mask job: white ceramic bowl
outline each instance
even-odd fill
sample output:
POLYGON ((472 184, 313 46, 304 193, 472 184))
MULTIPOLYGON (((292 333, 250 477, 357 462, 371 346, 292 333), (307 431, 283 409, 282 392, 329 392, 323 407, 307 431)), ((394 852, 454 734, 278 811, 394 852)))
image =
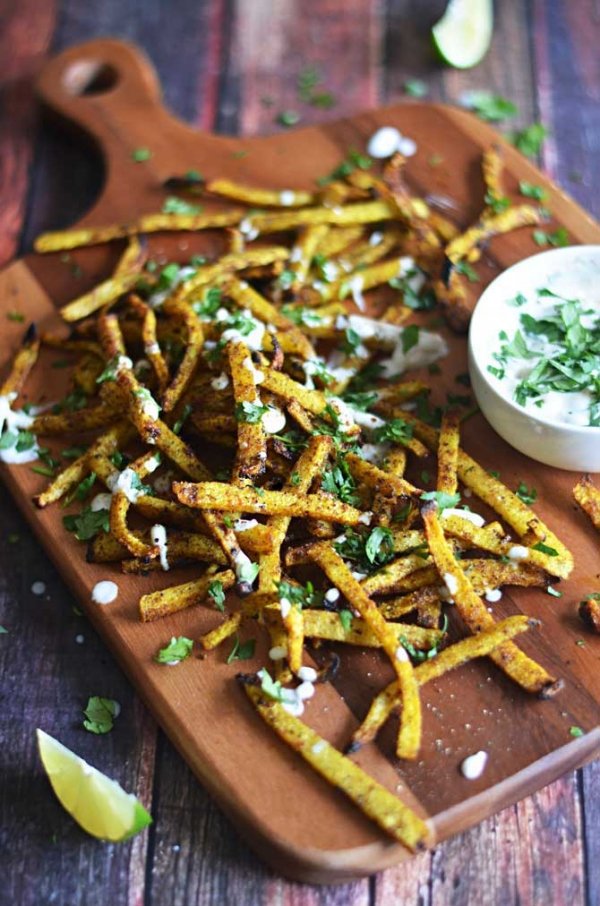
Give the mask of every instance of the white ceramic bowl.
POLYGON ((538 289, 546 287, 559 295, 573 299, 583 292, 588 302, 593 301, 600 314, 600 244, 553 249, 530 257, 509 268, 492 281, 480 297, 471 321, 469 336, 469 369, 473 390, 479 406, 487 420, 500 436, 519 451, 540 462, 562 469, 577 471, 600 471, 600 427, 580 426, 553 419, 520 406, 505 394, 501 382, 488 372, 488 365, 494 364, 490 355, 499 348, 499 331, 505 330, 511 339, 519 325, 520 308, 506 304, 519 293, 528 298, 534 298, 538 289))

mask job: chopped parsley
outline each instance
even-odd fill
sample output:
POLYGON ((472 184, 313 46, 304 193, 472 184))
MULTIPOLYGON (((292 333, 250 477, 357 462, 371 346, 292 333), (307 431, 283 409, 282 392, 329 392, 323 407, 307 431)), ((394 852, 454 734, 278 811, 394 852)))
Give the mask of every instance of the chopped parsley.
POLYGON ((428 311, 435 308, 435 298, 432 292, 424 288, 417 290, 413 287, 414 278, 421 273, 418 269, 414 268, 400 277, 394 277, 389 280, 389 286, 402 294, 402 303, 412 310, 421 310, 428 311))
POLYGON ((345 633, 347 633, 351 630, 353 618, 352 610, 351 612, 349 609, 343 609, 338 612, 339 618, 345 633))
POLYGON ((291 127, 299 123, 301 118, 299 113, 293 109, 288 109, 277 114, 275 121, 277 124, 285 127, 291 127))
POLYGON ((25 321, 25 316, 20 312, 13 310, 6 312, 6 317, 9 321, 13 322, 22 323, 25 321))
POLYGON ((278 277, 277 280, 277 284, 282 290, 286 291, 290 289, 293 285, 296 279, 296 275, 294 271, 286 269, 284 269, 278 277))
POLYGON ((290 476, 290 484, 295 487, 299 486, 301 479, 300 473, 296 471, 293 471, 290 476))
POLYGON ((347 530, 343 538, 334 543, 334 548, 343 559, 355 562, 361 571, 369 573, 389 562, 394 557, 393 540, 392 532, 388 529, 383 527, 376 527, 368 535, 360 534, 351 529, 347 530))
POLYGON ((380 364, 376 362, 370 362, 353 377, 348 386, 346 394, 346 399, 349 393, 361 392, 370 389, 382 375, 384 371, 384 367, 380 364))
POLYGON ((36 443, 36 438, 34 434, 29 431, 20 429, 16 431, 8 430, 3 432, 0 438, 0 450, 6 450, 14 448, 18 452, 24 452, 33 449, 36 443))
POLYGON ((503 97, 484 90, 468 92, 464 100, 464 106, 472 110, 480 119, 490 122, 499 122, 517 115, 518 109, 514 103, 503 97))
POLYGON ((238 422, 253 424, 258 424, 262 418, 268 411, 270 407, 260 404, 256 404, 244 401, 236 403, 235 410, 235 417, 238 422))
POLYGON ((284 580, 276 583, 279 599, 286 599, 292 604, 301 609, 305 607, 310 608, 320 608, 323 604, 324 596, 322 592, 315 589, 312 582, 308 581, 304 586, 291 583, 284 580))
POLYGON ((265 695, 276 701, 283 701, 283 689, 280 681, 273 680, 267 670, 264 668, 259 671, 257 675, 261 682, 261 689, 265 695))
POLYGON ((488 190, 485 194, 484 199, 485 203, 494 213, 499 214, 508 209, 511 203, 509 198, 505 196, 497 196, 488 190))
POLYGON ((67 515, 63 517, 63 523, 67 531, 74 533, 78 541, 86 541, 91 539, 97 535, 101 531, 108 532, 110 527, 109 522, 109 511, 105 509, 92 510, 88 505, 81 513, 77 514, 67 515))
POLYGON ((322 186, 339 179, 343 179, 357 170, 369 170, 373 163, 371 158, 351 148, 344 160, 326 176, 322 177, 317 180, 317 184, 322 186))
POLYGON ((181 215, 197 215, 201 213, 203 209, 202 205, 192 204, 176 196, 168 196, 162 207, 162 213, 181 215))
POLYGON ((379 396, 377 392, 373 391, 359 391, 357 392, 347 392, 342 396, 343 401, 356 410, 361 411, 368 411, 378 400, 379 396))
POLYGON ((335 463, 331 468, 324 470, 322 477, 322 482, 321 486, 323 490, 335 496, 343 502, 352 506, 358 506, 361 502, 356 483, 343 456, 339 455, 335 463))
POLYGON ((307 307, 300 307, 289 305, 283 305, 281 311, 282 314, 298 326, 303 326, 312 327, 322 325, 324 321, 324 317, 307 307))
POLYGON ((201 301, 192 302, 192 307, 196 314, 204 318, 213 319, 222 303, 222 296, 221 289, 217 287, 211 287, 206 290, 201 301))
POLYGON ((584 731, 578 726, 571 726, 569 729, 570 736, 577 738, 581 737, 584 735, 584 731))
POLYGON ((433 501, 436 503, 438 511, 441 511, 448 508, 456 508, 460 501, 460 494, 452 494, 442 491, 429 491, 423 493, 420 498, 422 501, 433 501))
POLYGON ((244 643, 242 643, 236 634, 233 647, 226 660, 227 665, 237 661, 239 661, 251 659, 254 655, 256 640, 251 638, 244 643))
POLYGON ((157 663, 170 666, 177 664, 186 659, 192 654, 194 641, 188 638, 181 636, 179 637, 172 637, 169 643, 158 651, 154 659, 157 663))
POLYGON ((531 157, 536 157, 539 153, 543 143, 550 131, 540 123, 535 123, 513 134, 510 139, 517 149, 526 156, 531 157))
POLYGON ((423 80, 417 79, 409 79, 404 83, 403 88, 405 94, 411 97, 420 98, 427 96, 429 90, 427 85, 423 80))
POLYGON ((243 562, 239 568, 237 575, 239 581, 251 585, 258 575, 260 567, 259 563, 249 562, 243 562))
POLYGON ((76 388, 64 397, 65 398, 54 405, 51 410, 52 414, 59 414, 64 411, 78 411, 86 407, 88 400, 86 395, 80 388, 76 388))
MULTIPOLYGON (((600 350, 600 317, 590 324, 584 324, 582 319, 591 314, 576 300, 560 300, 548 314, 538 320, 525 312, 520 315, 521 330, 517 330, 511 341, 504 331, 498 335, 503 342, 499 352, 492 354, 499 367, 488 365, 488 370, 500 379, 504 376, 504 368, 510 358, 526 359, 531 365, 530 372, 516 384, 514 398, 519 405, 525 406, 529 399, 539 406, 543 405, 545 395, 550 391, 565 392, 584 392, 590 394, 589 425, 600 426, 600 380, 598 376, 598 358, 600 350)), ((545 296, 553 295, 550 291, 543 289, 538 294, 545 296)))
POLYGON ((405 444, 413 438, 413 426, 406 422, 400 418, 393 418, 386 422, 386 424, 377 428, 373 433, 373 438, 376 443, 389 441, 395 443, 405 444))
POLYGON ((527 505, 533 504, 537 498, 537 491, 534 487, 528 488, 524 482, 520 482, 518 487, 515 492, 521 501, 527 505))
POLYGON ((405 354, 418 344, 420 333, 420 326, 412 324, 404 328, 401 335, 402 349, 405 354))
POLYGON ((131 154, 132 159, 136 162, 143 162, 147 161, 152 157, 152 153, 150 149, 146 147, 140 147, 133 150, 131 154))
POLYGON ((299 74, 297 81, 297 88, 299 99, 312 106, 324 109, 330 109, 335 103, 335 97, 328 91, 317 90, 322 80, 318 71, 313 67, 308 67, 299 74))
POLYGON ((547 198, 547 191, 542 187, 526 181, 519 181, 519 190, 521 195, 541 202, 547 198))
POLYGON ((64 505, 67 506, 74 500, 83 501, 87 497, 95 482, 96 478, 96 472, 91 472, 88 476, 81 481, 65 498, 64 505))
POLYGON ((466 260, 457 261, 454 266, 457 273, 467 277, 468 281, 472 283, 479 282, 479 276, 472 266, 466 260))
POLYGON ((551 557, 558 557, 559 555, 557 550, 547 545, 540 541, 533 545, 532 549, 543 553, 551 557))
POLYGON ((102 697, 92 696, 88 700, 84 713, 86 719, 82 722, 85 729, 92 733, 100 735, 105 734, 111 731, 113 727, 114 720, 120 712, 120 706, 118 702, 114 700, 102 697))
POLYGON ((549 232, 539 229, 533 230, 532 237, 535 243, 539 246, 543 246, 550 245, 554 247, 563 247, 569 245, 569 234, 565 227, 558 227, 554 232, 549 232))
POLYGON ((293 429, 283 434, 276 434, 273 437, 292 451, 299 451, 305 449, 309 443, 303 435, 302 435, 300 431, 293 429))

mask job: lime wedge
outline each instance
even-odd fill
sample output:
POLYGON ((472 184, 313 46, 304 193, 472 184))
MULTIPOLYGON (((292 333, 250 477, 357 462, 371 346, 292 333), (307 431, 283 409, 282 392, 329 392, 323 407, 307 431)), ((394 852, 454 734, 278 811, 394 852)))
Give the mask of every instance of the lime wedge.
POLYGON ((41 759, 53 789, 62 806, 85 831, 97 838, 114 842, 120 842, 132 836, 151 823, 151 817, 134 795, 126 793, 119 784, 100 772, 48 734, 38 728, 37 737, 41 759))
POLYGON ((473 67, 483 59, 490 45, 493 31, 493 0, 450 0, 443 16, 432 29, 432 37, 434 45, 442 60, 454 68, 465 69, 473 67))

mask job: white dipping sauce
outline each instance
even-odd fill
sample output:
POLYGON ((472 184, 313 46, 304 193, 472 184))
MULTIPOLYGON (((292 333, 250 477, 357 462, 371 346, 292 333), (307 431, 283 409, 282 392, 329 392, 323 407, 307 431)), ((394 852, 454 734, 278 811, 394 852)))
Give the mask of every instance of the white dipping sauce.
POLYGON ((108 580, 104 580, 97 583, 93 588, 91 594, 91 598, 94 603, 105 605, 109 604, 115 601, 118 595, 118 586, 115 582, 108 580))
POLYGON ((488 758, 487 752, 481 750, 463 759, 460 768, 461 772, 465 779, 472 780, 478 779, 484 771, 488 758))
MULTIPOLYGON (((542 389, 541 395, 522 398, 519 394, 519 388, 543 359, 552 360, 566 352, 567 348, 562 341, 553 342, 548 335, 530 333, 520 320, 523 315, 530 316, 538 322, 552 318, 563 312, 568 300, 579 303, 585 314, 581 314, 581 325, 587 332, 600 327, 600 298, 597 281, 588 280, 581 269, 571 273, 567 287, 561 289, 565 296, 559 295, 557 287, 557 275, 550 275, 547 280, 541 280, 537 291, 525 292, 506 299, 498 318, 498 335, 489 351, 488 377, 497 391, 504 397, 538 418, 569 425, 586 426, 590 425, 590 406, 599 399, 592 386, 574 390, 542 389), (521 333, 528 354, 502 356, 502 347, 513 341, 517 330, 521 333), (540 293, 544 288, 557 293, 558 297, 540 293)), ((600 355, 597 365, 590 377, 600 369, 600 355)), ((578 363, 577 356, 569 356, 569 360, 578 363)))

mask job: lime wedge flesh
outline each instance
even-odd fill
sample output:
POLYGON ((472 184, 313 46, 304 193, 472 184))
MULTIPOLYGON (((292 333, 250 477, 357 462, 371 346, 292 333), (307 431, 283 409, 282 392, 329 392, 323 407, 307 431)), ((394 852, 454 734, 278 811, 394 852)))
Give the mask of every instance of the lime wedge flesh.
POLYGON ((134 795, 126 793, 119 784, 100 772, 48 734, 38 729, 37 738, 41 759, 53 789, 62 806, 85 831, 97 838, 114 842, 126 840, 151 823, 151 817, 134 795))
POLYGON ((442 60, 454 68, 465 69, 473 67, 483 59, 491 43, 493 28, 493 0, 450 0, 443 16, 432 29, 432 37, 434 45, 442 60))

